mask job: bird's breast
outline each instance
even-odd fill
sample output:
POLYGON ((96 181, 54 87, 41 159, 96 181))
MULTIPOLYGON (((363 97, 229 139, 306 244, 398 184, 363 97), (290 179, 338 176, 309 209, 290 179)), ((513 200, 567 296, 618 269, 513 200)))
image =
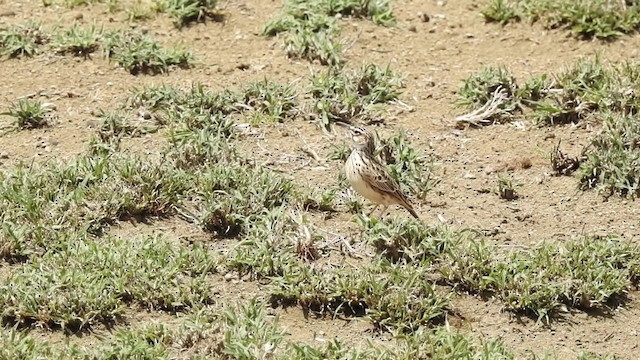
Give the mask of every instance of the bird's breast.
POLYGON ((354 151, 345 163, 345 171, 348 182, 355 191, 367 199, 376 203, 386 203, 388 202, 385 196, 380 191, 376 191, 365 179, 361 174, 365 171, 364 167, 367 166, 362 157, 358 152, 354 151))

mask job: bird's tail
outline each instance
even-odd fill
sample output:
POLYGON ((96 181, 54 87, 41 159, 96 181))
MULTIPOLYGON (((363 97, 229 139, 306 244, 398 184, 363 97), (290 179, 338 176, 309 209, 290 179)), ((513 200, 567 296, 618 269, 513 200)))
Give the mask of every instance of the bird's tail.
POLYGON ((419 217, 413 208, 409 203, 405 202, 406 203, 402 204, 405 209, 415 218, 419 220, 421 219, 419 217))

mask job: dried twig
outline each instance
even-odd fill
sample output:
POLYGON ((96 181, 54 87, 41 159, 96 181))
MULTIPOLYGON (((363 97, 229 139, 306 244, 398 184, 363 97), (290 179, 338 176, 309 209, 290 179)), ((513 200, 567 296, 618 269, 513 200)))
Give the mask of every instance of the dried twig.
POLYGON ((479 127, 493 122, 492 118, 499 113, 503 113, 506 111, 499 108, 509 99, 506 91, 503 87, 499 86, 493 93, 490 99, 481 107, 467 114, 456 117, 456 126, 458 127, 464 124, 470 124, 479 127))
POLYGON ((296 130, 297 136, 301 139, 304 144, 304 145, 300 147, 301 151, 312 157, 314 160, 320 163, 324 163, 327 161, 326 160, 320 157, 317 153, 307 142, 302 136, 298 130, 296 130))
POLYGON ((554 171, 555 175, 570 175, 579 168, 582 163, 587 160, 586 152, 591 147, 591 143, 584 147, 581 152, 579 156, 571 157, 567 155, 560 150, 560 146, 561 140, 559 140, 556 146, 555 146, 551 155, 551 166, 554 171))

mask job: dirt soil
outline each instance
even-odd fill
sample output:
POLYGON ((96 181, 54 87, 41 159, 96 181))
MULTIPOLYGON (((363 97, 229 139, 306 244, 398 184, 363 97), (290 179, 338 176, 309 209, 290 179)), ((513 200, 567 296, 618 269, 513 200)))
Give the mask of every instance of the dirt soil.
MULTIPOLYGON (((548 155, 561 138, 564 150, 576 154, 598 129, 596 125, 538 128, 526 122, 524 129, 509 125, 497 125, 479 129, 456 130, 453 119, 462 112, 454 107, 455 92, 463 78, 487 64, 507 66, 518 79, 544 72, 557 72, 582 56, 600 53, 607 59, 638 59, 640 36, 626 37, 611 43, 578 41, 559 31, 547 31, 537 25, 521 24, 505 26, 485 24, 479 13, 482 1, 393 0, 399 28, 385 28, 363 20, 344 20, 341 25, 346 42, 353 45, 346 51, 349 67, 358 67, 366 60, 382 65, 389 64, 406 77, 406 90, 400 99, 412 109, 391 105, 391 113, 377 130, 384 136, 403 128, 416 148, 436 157, 434 174, 441 181, 415 209, 427 223, 444 222, 486 230, 496 244, 507 246, 530 246, 543 240, 561 241, 579 234, 618 234, 632 240, 640 236, 636 202, 614 197, 607 200, 595 193, 578 191, 574 177, 552 177, 548 155), (519 184, 520 199, 504 202, 490 191, 496 186, 497 171, 520 159, 530 159, 532 167, 510 171, 519 184), (431 20, 423 22, 418 13, 428 14, 431 20)), ((194 51, 199 63, 192 69, 154 76, 134 76, 97 56, 87 60, 44 54, 32 58, 1 61, 0 71, 0 109, 5 109, 18 98, 41 91, 40 100, 55 103, 59 122, 52 128, 16 132, 0 138, 0 169, 8 169, 20 162, 42 162, 54 158, 71 158, 84 151, 90 135, 96 130, 95 111, 113 109, 127 97, 132 87, 163 83, 184 87, 198 81, 214 90, 237 87, 266 77, 288 82, 309 76, 311 68, 320 68, 307 62, 287 59, 281 39, 260 37, 261 27, 282 8, 283 1, 251 0, 222 1, 227 18, 225 23, 198 24, 178 31, 165 16, 138 23, 129 23, 125 12, 110 13, 104 5, 70 9, 56 6, 44 7, 41 0, 0 0, 0 27, 35 19, 48 26, 67 25, 76 19, 82 24, 103 23, 108 27, 141 27, 165 44, 182 44, 194 51)), ((521 356, 551 350, 561 358, 572 358, 581 350, 615 354, 621 359, 636 359, 640 342, 640 309, 638 293, 632 293, 629 304, 609 314, 572 313, 546 327, 502 311, 500 303, 460 294, 453 304, 466 320, 452 324, 479 338, 503 337, 507 346, 521 356)), ((290 174, 300 186, 327 187, 333 184, 340 162, 316 162, 300 151, 305 142, 325 158, 338 137, 324 134, 316 126, 301 119, 286 125, 269 125, 256 128, 257 135, 247 141, 244 150, 272 168, 290 174)), ((298 308, 274 311, 292 340, 314 343, 336 337, 353 344, 386 340, 361 319, 306 319, 298 308)), ((331 219, 314 219, 318 226, 348 233, 355 230, 351 214, 343 213, 331 219)), ((200 236, 173 219, 139 226, 166 229, 181 242, 181 237, 200 236)), ((129 147, 153 152, 162 134, 156 134, 131 142, 129 147)), ((238 295, 229 282, 221 282, 221 297, 232 302, 238 295)), ((156 314, 140 314, 135 322, 159 321, 156 314)), ((239 285, 248 295, 260 288, 260 284, 239 285)), ((402 209, 394 209, 391 216, 406 216, 402 209)), ((0 265, 1 275, 9 265, 0 265)), ((84 338, 76 341, 94 343, 84 338)))

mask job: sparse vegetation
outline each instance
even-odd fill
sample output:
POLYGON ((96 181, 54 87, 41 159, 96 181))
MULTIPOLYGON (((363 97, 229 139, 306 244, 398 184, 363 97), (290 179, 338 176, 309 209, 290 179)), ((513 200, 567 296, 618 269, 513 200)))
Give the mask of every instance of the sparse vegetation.
POLYGON ((340 66, 344 62, 342 58, 343 41, 339 39, 340 35, 340 28, 336 19, 337 15, 359 18, 369 18, 377 24, 387 26, 395 24, 395 18, 392 12, 389 1, 383 0, 368 1, 352 0, 334 2, 323 0, 306 1, 294 0, 288 0, 282 14, 269 22, 262 31, 265 36, 274 36, 280 33, 287 33, 285 40, 285 46, 288 57, 305 59, 312 62, 317 60, 321 65, 340 66))
POLYGON ((8 110, 0 114, 1 115, 10 116, 14 118, 14 127, 20 130, 38 128, 50 125, 50 119, 47 114, 50 109, 45 108, 41 102, 37 100, 33 100, 26 98, 28 99, 21 99, 11 105, 8 110))
POLYGON ((120 66, 124 68, 134 75, 141 73, 149 73, 153 74, 167 72, 170 67, 175 66, 183 68, 189 68, 193 60, 193 56, 191 52, 180 49, 167 49, 161 46, 153 39, 143 34, 132 32, 113 32, 105 35, 103 47, 103 51, 106 57, 113 60, 120 66))
POLYGON ((58 54, 69 54, 77 56, 87 57, 98 49, 102 35, 103 30, 99 29, 94 26, 83 28, 76 24, 66 29, 62 29, 57 32, 51 45, 58 54))
POLYGON ((530 312, 547 321, 557 312, 565 311, 570 307, 589 308, 606 308, 608 303, 624 300, 626 293, 638 279, 640 249, 634 244, 615 238, 587 237, 563 243, 546 242, 531 250, 518 250, 506 253, 498 251, 472 232, 457 232, 440 228, 425 228, 413 222, 395 222, 388 226, 377 222, 370 222, 369 241, 384 255, 396 261, 403 261, 434 263, 444 282, 456 288, 482 294, 493 294, 503 301, 507 308, 517 311, 530 312))
POLYGON ((10 57, 10 58, 25 56, 30 57, 36 54, 38 47, 46 43, 49 39, 49 35, 45 33, 40 25, 34 22, 30 22, 23 25, 14 25, 4 29, 0 29, 0 55, 10 57))
POLYGON ((578 170, 579 186, 584 189, 595 188, 607 195, 616 194, 637 196, 640 179, 635 170, 637 132, 634 118, 640 106, 637 90, 640 86, 640 76, 635 62, 609 63, 597 56, 592 58, 584 58, 557 74, 532 76, 521 88, 506 69, 486 68, 466 79, 458 93, 460 105, 476 107, 489 100, 489 94, 499 86, 510 89, 497 109, 490 113, 484 112, 474 118, 476 124, 488 124, 496 116, 513 120, 518 109, 528 109, 523 117, 531 119, 540 126, 576 123, 587 121, 602 123, 603 128, 577 156, 572 157, 565 154, 557 147, 551 152, 551 166, 556 174, 568 175, 578 170))
POLYGON ((137 239, 104 239, 99 242, 89 240, 61 238, 59 249, 17 269, 1 287, 0 303, 3 309, 2 317, 19 323, 35 321, 45 325, 57 325, 63 328, 77 329, 100 322, 114 322, 122 315, 123 303, 134 301, 152 309, 178 310, 196 304, 206 304, 212 301, 212 295, 204 277, 214 263, 207 250, 198 246, 178 251, 173 250, 167 241, 156 237, 137 239), (68 259, 75 259, 72 263, 68 264, 68 259), (171 282, 171 287, 162 286, 171 282))
POLYGON ((330 68, 322 72, 313 75, 311 93, 314 101, 313 111, 321 127, 328 128, 335 120, 349 123, 359 120, 370 120, 375 114, 376 106, 395 100, 400 96, 403 86, 403 81, 400 75, 395 72, 389 67, 381 68, 373 64, 364 64, 359 71, 351 72, 342 72, 334 68, 330 68))
POLYGON ((217 8, 218 0, 154 0, 158 11, 169 14, 173 20, 174 25, 179 28, 194 22, 206 21, 207 18, 211 18, 215 21, 222 21, 224 17, 222 13, 217 8))
POLYGON ((516 22, 524 19, 534 22, 540 21, 546 28, 557 28, 568 29, 576 36, 582 38, 597 38, 607 40, 614 39, 626 34, 635 33, 640 27, 640 9, 637 3, 630 1, 617 1, 607 2, 589 0, 577 2, 569 0, 556 1, 540 0, 491 0, 489 4, 482 12, 486 20, 492 22, 497 22, 504 25, 510 22, 516 22))
MULTIPOLYGON (((581 311, 581 321, 610 329, 634 322, 631 315, 618 322, 618 305, 628 314, 638 313, 633 303, 640 281, 640 248, 631 238, 637 230, 628 220, 630 201, 613 200, 590 211, 562 211, 575 200, 581 210, 595 199, 591 196, 577 200, 562 178, 550 178, 539 163, 550 160, 553 175, 576 174, 581 188, 636 198, 640 181, 637 171, 639 64, 633 61, 613 63, 596 56, 525 78, 513 76, 557 62, 535 53, 521 64, 522 55, 499 51, 491 59, 473 56, 495 52, 473 47, 499 44, 508 49, 512 41, 538 41, 537 36, 487 33, 455 20, 460 11, 479 11, 460 2, 442 1, 424 9, 403 8, 407 3, 392 2, 402 13, 402 24, 396 28, 390 0, 290 0, 263 29, 263 35, 281 40, 255 38, 255 25, 279 4, 206 0, 45 0, 41 4, 0 2, 0 50, 5 78, 0 128, 11 127, 0 139, 0 359, 449 359, 567 358, 567 353, 554 354, 557 337, 580 359, 614 358, 590 352, 595 337, 570 347, 582 335, 571 319, 581 311), (351 148, 332 125, 336 120, 363 126, 388 135, 377 139, 376 152, 421 215, 418 221, 401 211, 383 220, 362 215, 366 203, 350 187, 341 168, 351 148), (506 124, 467 132, 448 127, 451 74, 460 74, 469 63, 489 64, 464 80, 455 103, 471 112, 458 118, 457 126, 506 124), (282 41, 292 62, 274 60, 271 48, 282 41), (177 39, 203 56, 199 65, 187 48, 162 46, 177 39), (556 144, 549 158, 536 150, 550 139, 556 144), (519 331, 535 333, 538 350, 519 331), (40 21, 20 24, 21 11, 40 21), (519 321, 502 328, 515 314, 519 321), (490 63, 498 59, 514 69, 490 63), (527 196, 517 196, 524 183, 527 196), (543 331, 552 322, 554 334, 543 331)), ((609 8, 597 1, 489 0, 484 17, 504 25, 514 21, 542 21, 550 27, 571 28, 577 36, 610 39, 634 31, 638 5, 628 1, 610 2, 609 8)), ((585 50, 566 39, 572 57, 585 50)), ((635 336, 622 330, 615 335, 629 342, 635 336)), ((616 345, 610 351, 627 355, 633 351, 616 345)), ((545 50, 554 32, 536 45, 545 50)))
POLYGON ((33 22, 22 26, 16 26, 0 31, 0 53, 8 57, 33 56, 43 46, 47 44, 55 52, 59 54, 70 54, 76 56, 88 57, 99 49, 101 49, 106 58, 114 61, 134 75, 141 73, 149 73, 153 74, 167 72, 172 67, 187 68, 191 66, 194 59, 192 52, 183 49, 162 47, 157 41, 150 37, 141 33, 133 31, 105 31, 94 26, 84 27, 75 24, 68 28, 60 28, 47 32, 33 22))
POLYGON ((520 184, 514 183, 514 180, 508 176, 502 175, 498 177, 497 183, 496 192, 501 199, 508 200, 516 200, 519 196, 516 189, 520 184))

